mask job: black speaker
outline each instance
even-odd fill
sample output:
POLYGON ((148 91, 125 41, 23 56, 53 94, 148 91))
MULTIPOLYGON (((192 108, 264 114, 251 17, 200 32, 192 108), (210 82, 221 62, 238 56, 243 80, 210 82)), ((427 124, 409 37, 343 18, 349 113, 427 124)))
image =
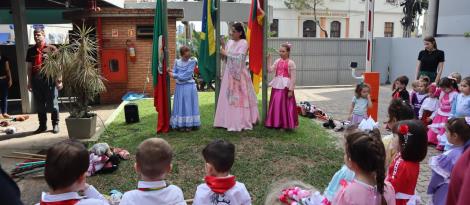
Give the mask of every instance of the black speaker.
POLYGON ((128 123, 135 123, 140 121, 139 117, 139 113, 137 104, 131 103, 124 105, 125 119, 127 124, 128 123))

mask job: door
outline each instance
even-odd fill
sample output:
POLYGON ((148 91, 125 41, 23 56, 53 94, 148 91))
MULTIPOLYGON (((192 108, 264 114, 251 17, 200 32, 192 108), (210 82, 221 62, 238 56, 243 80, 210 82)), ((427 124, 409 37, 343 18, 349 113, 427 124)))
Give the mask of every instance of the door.
POLYGON ((103 76, 107 79, 109 83, 127 83, 128 79, 127 62, 126 49, 103 49, 102 54, 102 61, 101 59, 102 70, 103 76))

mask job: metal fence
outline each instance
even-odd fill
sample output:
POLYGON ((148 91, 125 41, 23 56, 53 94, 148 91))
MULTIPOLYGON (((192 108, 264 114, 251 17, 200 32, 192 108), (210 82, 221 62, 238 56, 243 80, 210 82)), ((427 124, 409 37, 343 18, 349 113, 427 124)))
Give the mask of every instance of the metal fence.
MULTIPOLYGON (((296 63, 297 69, 296 80, 297 78, 296 86, 339 85, 349 85, 357 82, 351 77, 350 62, 358 62, 358 73, 363 72, 365 67, 366 43, 365 39, 343 39, 287 38, 270 38, 268 41, 268 47, 278 49, 279 45, 285 42, 288 42, 292 44, 291 53, 291 59, 296 63)), ((272 73, 269 78, 272 79, 272 73)), ((272 59, 276 59, 275 55, 272 59)))

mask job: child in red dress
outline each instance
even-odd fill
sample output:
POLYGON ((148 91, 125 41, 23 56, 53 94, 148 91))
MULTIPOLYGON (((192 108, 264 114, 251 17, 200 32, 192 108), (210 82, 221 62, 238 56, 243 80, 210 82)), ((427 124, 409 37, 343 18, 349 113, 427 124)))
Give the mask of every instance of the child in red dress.
POLYGON ((399 151, 390 165, 388 170, 387 179, 394 187, 396 194, 396 205, 406 205, 409 200, 417 201, 419 199, 415 194, 415 190, 419 173, 419 164, 425 157, 427 153, 427 140, 426 129, 422 122, 417 120, 405 120, 407 121, 402 121, 396 124, 393 129, 393 133, 397 136, 398 141, 395 141, 399 151))

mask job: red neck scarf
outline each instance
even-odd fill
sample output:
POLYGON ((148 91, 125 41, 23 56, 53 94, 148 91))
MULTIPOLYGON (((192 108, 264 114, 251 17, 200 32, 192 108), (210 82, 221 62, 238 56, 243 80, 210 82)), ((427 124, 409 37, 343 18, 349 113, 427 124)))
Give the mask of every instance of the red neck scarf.
POLYGON ((225 193, 228 190, 232 188, 236 184, 235 177, 236 176, 231 176, 222 178, 211 176, 206 176, 205 178, 205 182, 214 193, 221 194, 225 193))
POLYGON ((40 46, 36 45, 37 55, 36 54, 33 68, 33 74, 37 74, 40 70, 42 66, 42 62, 43 50, 45 48, 45 44, 44 42, 39 45, 40 46))
POLYGON ((73 205, 77 204, 80 200, 81 199, 70 199, 68 200, 52 202, 45 202, 41 201, 40 204, 41 205, 73 205))

